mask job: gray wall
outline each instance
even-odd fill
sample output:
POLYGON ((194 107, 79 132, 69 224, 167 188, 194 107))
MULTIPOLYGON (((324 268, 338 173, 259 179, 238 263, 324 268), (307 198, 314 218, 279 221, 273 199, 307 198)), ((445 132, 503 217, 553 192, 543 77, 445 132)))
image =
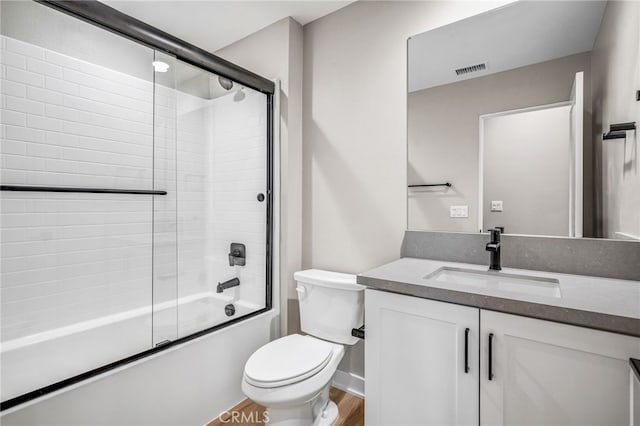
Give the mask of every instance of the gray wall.
POLYGON ((484 122, 483 177, 483 231, 499 226, 504 226, 506 232, 512 234, 521 234, 563 236, 569 236, 569 216, 570 194, 569 187, 570 147, 570 135, 569 128, 570 106, 564 106, 497 116, 486 118, 484 122), (503 212, 491 211, 491 200, 503 201, 503 212))
POLYGON ((635 100, 635 91, 640 89, 640 1, 613 1, 608 3, 599 33, 596 40, 592 57, 593 78, 592 82, 594 122, 593 131, 593 139, 595 143, 596 173, 597 236, 610 238, 625 238, 622 233, 640 240, 640 143, 637 131, 629 132, 626 142, 621 139, 602 141, 602 133, 607 132, 610 124, 631 121, 636 121, 640 126, 640 102, 635 100))
POLYGON ((576 73, 583 70, 585 74, 585 96, 584 139, 584 210, 585 236, 591 235, 592 189, 591 125, 590 100, 590 53, 583 53, 482 77, 410 93, 408 97, 408 184, 441 181, 451 181, 454 186, 450 190, 410 191, 408 198, 408 229, 476 232, 478 220, 478 151, 479 115, 565 101, 569 100, 572 85, 576 73), (469 205, 469 219, 449 218, 449 205, 469 205))
MULTIPOLYGON (((304 26, 304 112, 303 195, 303 266, 352 273, 357 273, 398 258, 398 252, 406 225, 406 46, 408 37, 499 6, 506 2, 415 2, 376 1, 372 2, 357 2, 304 26)), ((363 345, 359 343, 343 360, 340 370, 363 376, 363 345)))
MULTIPOLYGON (((502 235, 502 265, 506 267, 533 270, 640 281, 640 243, 632 241, 580 238, 553 238, 538 236, 502 235)), ((490 237, 487 233, 459 233, 416 231, 406 231, 401 251, 401 257, 408 257, 488 265, 490 256, 484 248, 490 237)))

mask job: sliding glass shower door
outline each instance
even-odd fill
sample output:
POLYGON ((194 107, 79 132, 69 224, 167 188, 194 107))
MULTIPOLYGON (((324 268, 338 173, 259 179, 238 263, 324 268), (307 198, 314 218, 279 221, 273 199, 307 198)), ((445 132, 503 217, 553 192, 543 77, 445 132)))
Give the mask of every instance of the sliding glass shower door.
POLYGON ((154 182, 154 93, 153 50, 58 12, 35 2, 2 2, 1 66, 2 110, 0 225, 2 268, 1 279, 2 401, 10 399, 152 348, 152 319, 154 219, 152 208, 156 186, 154 182))
POLYGON ((183 62, 156 52, 154 115, 154 187, 167 190, 167 196, 154 197, 153 288, 153 345, 160 345, 219 325, 228 321, 265 308, 267 296, 267 202, 268 178, 267 95, 183 62))
POLYGON ((178 336, 182 337, 225 322, 230 319, 264 308, 266 299, 267 239, 267 100, 267 95, 177 60, 176 73, 177 125, 178 265, 178 336))
POLYGON ((175 90, 176 68, 176 58, 156 50, 152 64, 154 72, 154 116, 153 181, 154 187, 166 191, 166 195, 161 197, 157 196, 152 200, 153 226, 153 246, 152 267, 153 273, 152 300, 153 348, 177 339, 177 290, 178 286, 177 267, 177 121, 177 102, 175 90))
POLYGON ((270 307, 269 272, 270 98, 262 93, 183 62, 171 56, 35 2, 5 1, 1 3, 0 69, 0 156, 0 389, 3 409, 162 349, 166 345, 177 344, 270 307))

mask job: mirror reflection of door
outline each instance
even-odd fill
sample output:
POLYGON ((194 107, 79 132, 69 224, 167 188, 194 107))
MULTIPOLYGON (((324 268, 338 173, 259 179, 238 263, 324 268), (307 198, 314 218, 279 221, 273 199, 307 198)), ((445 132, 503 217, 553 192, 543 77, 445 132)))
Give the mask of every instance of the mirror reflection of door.
POLYGON ((583 237, 584 191, 583 185, 584 181, 584 99, 584 73, 580 72, 576 74, 571 92, 570 103, 570 170, 570 187, 569 236, 578 237, 583 237))
POLYGON ((407 42, 407 227, 412 230, 459 232, 482 232, 493 226, 504 226, 506 234, 519 234, 640 240, 640 140, 635 126, 640 122, 640 100, 636 98, 640 80, 639 32, 640 2, 633 0, 595 1, 514 2, 484 13, 412 36, 407 42), (480 157, 480 123, 487 120, 487 130, 510 142, 495 152, 494 164, 480 157), (527 119, 527 130, 517 129, 509 136, 502 127, 527 119), (553 111, 562 113, 562 130, 553 129, 553 118, 541 119, 553 111), (488 179, 502 172, 502 181, 489 185, 488 179))
POLYGON ((480 117, 480 132, 479 189, 481 204, 479 208, 479 231, 484 231, 501 225, 509 233, 564 236, 581 236, 582 218, 581 200, 576 200, 582 195, 582 161, 575 160, 582 157, 582 132, 575 129, 582 126, 582 73, 577 73, 570 101, 484 115, 480 117))

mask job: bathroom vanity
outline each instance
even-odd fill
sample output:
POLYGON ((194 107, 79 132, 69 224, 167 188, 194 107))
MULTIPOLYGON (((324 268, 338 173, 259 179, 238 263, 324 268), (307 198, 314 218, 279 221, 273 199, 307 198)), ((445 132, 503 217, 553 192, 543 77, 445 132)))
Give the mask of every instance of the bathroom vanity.
POLYGON ((358 282, 367 286, 365 301, 366 338, 365 342, 366 418, 367 425, 413 424, 500 425, 507 424, 628 425, 630 409, 629 358, 640 356, 640 287, 636 281, 621 280, 506 268, 500 272, 488 272, 485 265, 403 258, 357 276, 358 282))
POLYGON ((365 339, 366 421, 367 425, 629 425, 632 409, 629 359, 640 357, 640 183, 638 167, 636 123, 640 121, 637 81, 622 73, 636 66, 620 51, 637 51, 638 35, 624 30, 627 16, 638 16, 635 2, 518 2, 412 36, 407 41, 407 228, 399 260, 361 274, 357 281, 365 286, 365 339))

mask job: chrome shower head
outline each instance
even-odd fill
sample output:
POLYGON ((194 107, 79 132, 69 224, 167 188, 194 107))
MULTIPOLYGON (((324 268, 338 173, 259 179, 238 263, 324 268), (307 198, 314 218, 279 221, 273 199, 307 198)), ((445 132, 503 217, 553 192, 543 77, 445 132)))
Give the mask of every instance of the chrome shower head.
POLYGON ((234 84, 233 81, 224 77, 219 76, 218 79, 218 81, 221 87, 228 91, 229 90, 231 90, 234 84))

